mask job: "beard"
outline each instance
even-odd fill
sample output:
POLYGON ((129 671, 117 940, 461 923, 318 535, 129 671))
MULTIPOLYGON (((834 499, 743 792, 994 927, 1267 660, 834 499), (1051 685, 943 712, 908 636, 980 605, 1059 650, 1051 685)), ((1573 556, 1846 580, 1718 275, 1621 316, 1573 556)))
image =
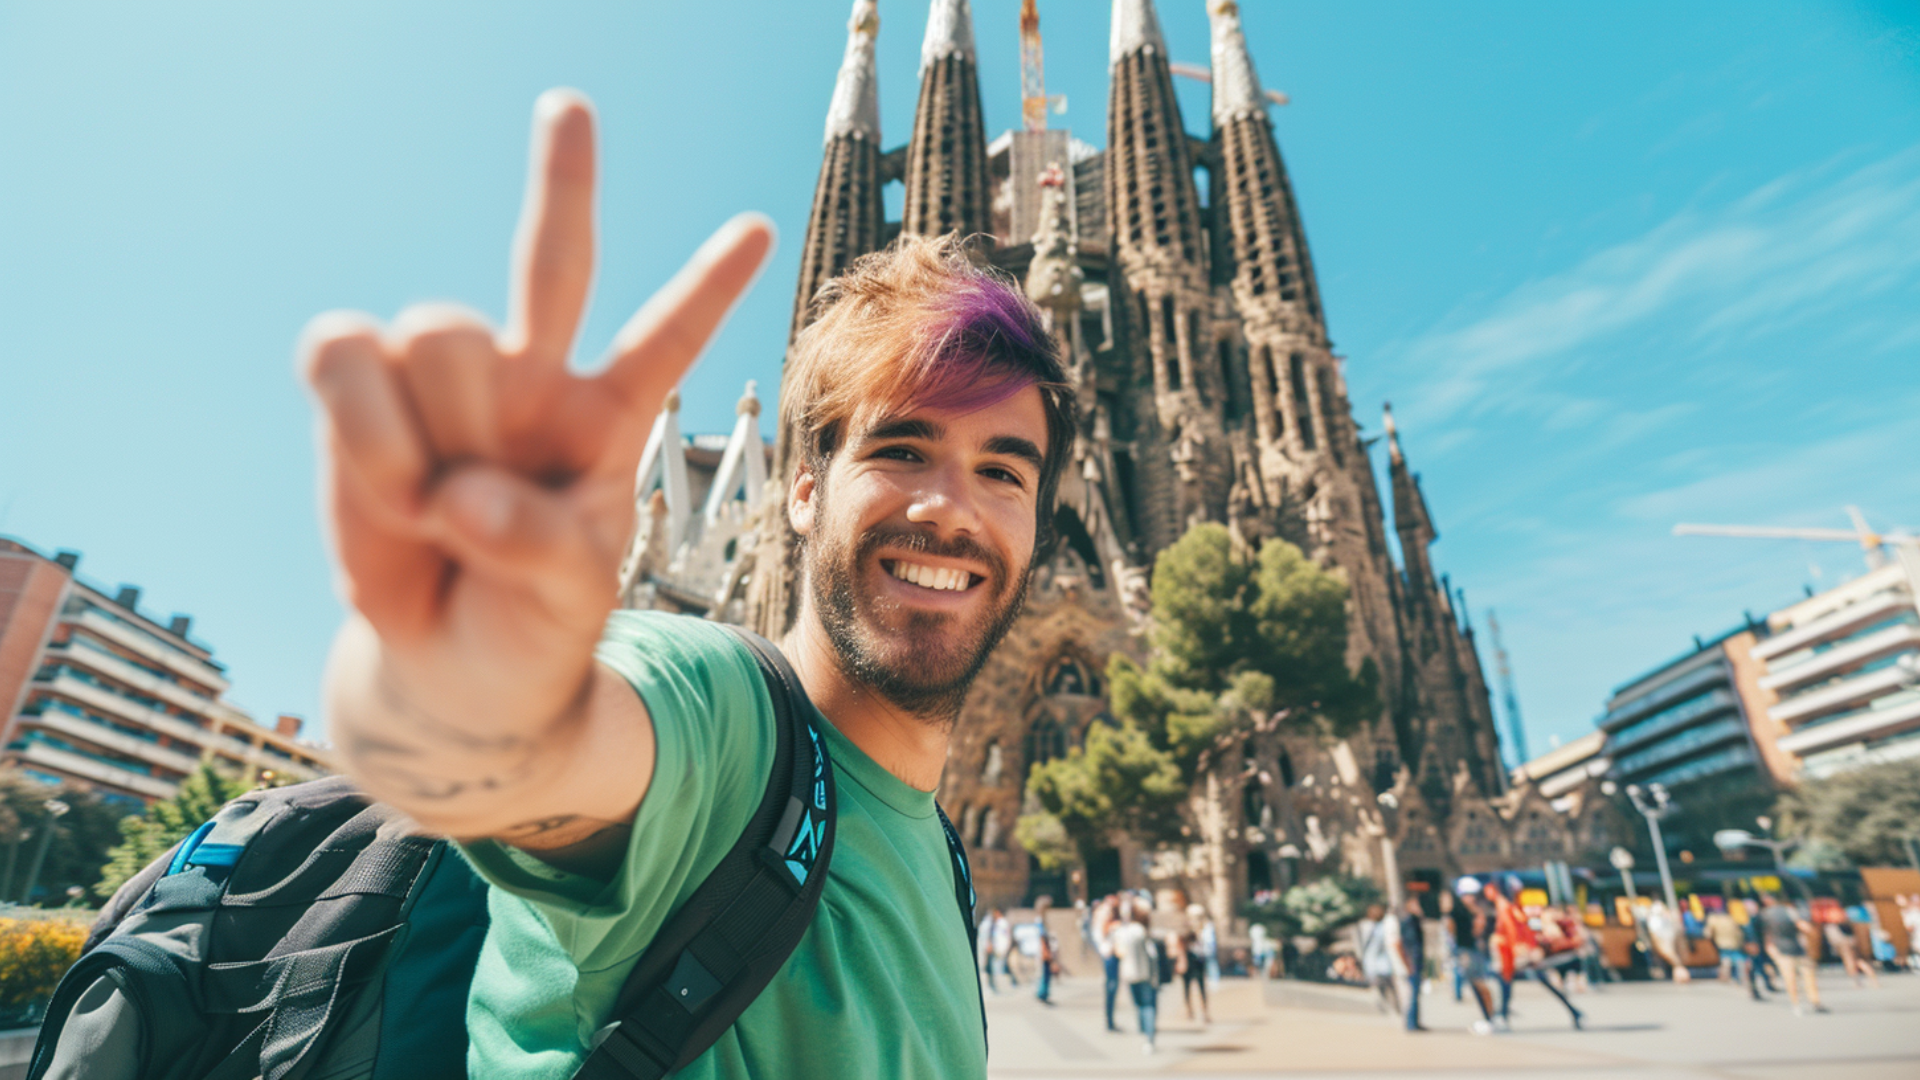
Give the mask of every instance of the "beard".
MULTIPOLYGON (((1032 571, 1031 559, 1014 577, 1004 557, 966 536, 942 540, 912 528, 882 525, 856 537, 831 527, 808 538, 803 549, 811 599, 844 674, 907 712, 950 729, 971 684, 1021 611, 1032 571), (985 580, 977 587, 989 591, 986 611, 967 615, 914 609, 873 592, 864 573, 875 553, 884 548, 891 553, 931 555, 971 561, 989 568, 985 580)), ((822 523, 829 520, 824 502, 819 508, 822 523)))

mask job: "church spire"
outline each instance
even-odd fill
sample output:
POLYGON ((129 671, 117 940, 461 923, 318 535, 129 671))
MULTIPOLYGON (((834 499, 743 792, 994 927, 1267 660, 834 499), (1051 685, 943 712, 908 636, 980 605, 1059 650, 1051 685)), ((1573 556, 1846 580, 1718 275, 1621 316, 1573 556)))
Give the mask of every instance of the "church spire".
POLYGON ((1110 67, 1119 64, 1124 57, 1142 49, 1151 48, 1165 58, 1166 48, 1152 0, 1115 0, 1113 7, 1110 43, 1110 67))
POLYGON ((921 54, 920 91, 907 158, 902 233, 932 237, 955 231, 965 236, 990 230, 990 194, 984 126, 969 0, 933 0, 921 54))
POLYGON ((1213 99, 1212 114, 1217 125, 1243 116, 1264 115, 1266 103, 1243 33, 1235 0, 1210 0, 1209 9, 1211 20, 1211 56, 1213 99))
POLYGON ((875 0, 856 0, 849 23, 848 41, 827 117, 825 139, 830 142, 837 137, 853 135, 877 142, 880 136, 875 50, 879 22, 875 0))
POLYGON ((1428 549, 1438 538, 1417 474, 1410 470, 1401 451, 1396 426, 1389 406, 1384 414, 1389 441, 1389 470, 1391 483, 1394 526, 1400 537, 1402 553, 1409 584, 1417 598, 1429 595, 1437 585, 1429 559, 1428 549))
POLYGON ((879 25, 875 0, 855 0, 848 26, 848 42, 828 111, 822 164, 803 246, 790 337, 796 336, 811 320, 811 304, 819 289, 855 259, 881 247, 884 216, 880 174, 879 117, 874 47, 879 25))

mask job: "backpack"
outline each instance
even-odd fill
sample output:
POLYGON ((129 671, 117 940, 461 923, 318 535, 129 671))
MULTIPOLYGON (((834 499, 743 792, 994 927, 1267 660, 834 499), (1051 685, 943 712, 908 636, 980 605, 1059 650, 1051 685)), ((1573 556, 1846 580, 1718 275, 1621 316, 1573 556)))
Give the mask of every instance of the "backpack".
MULTIPOLYGON (((396 810, 370 801, 342 776, 244 794, 115 893, 53 997, 26 1075, 32 1080, 409 1080, 466 1077, 466 997, 487 925, 486 886, 444 839, 422 834, 396 810)), ((834 773, 803 688, 776 648, 755 635, 731 627, 753 654, 768 685, 776 716, 776 755, 767 790, 736 844, 657 933, 625 982, 613 1013, 576 1075, 581 1080, 654 1080, 689 1063, 711 1046, 761 992, 803 937, 824 887, 834 839, 834 773)), ((971 934, 973 896, 964 848, 942 812, 963 919, 971 934)))

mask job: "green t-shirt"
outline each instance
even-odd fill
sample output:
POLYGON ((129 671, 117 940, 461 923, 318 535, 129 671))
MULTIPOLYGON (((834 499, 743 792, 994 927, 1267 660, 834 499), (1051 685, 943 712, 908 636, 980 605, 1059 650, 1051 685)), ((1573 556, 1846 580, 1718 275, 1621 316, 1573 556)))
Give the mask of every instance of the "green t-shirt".
MULTIPOLYGON (((468 858, 490 885, 490 924, 468 1003, 469 1074, 491 1080, 559 1080, 573 1075, 632 966, 660 927, 734 844, 765 791, 775 743, 771 700, 754 658, 731 633, 711 622, 656 613, 618 612, 609 622, 598 656, 637 690, 653 719, 657 751, 653 780, 635 818, 631 844, 614 880, 606 883, 556 870, 524 852, 490 840, 463 846, 468 858)), ((982 1077, 987 1069, 975 969, 954 897, 952 865, 931 793, 916 790, 883 769, 826 722, 821 724, 838 781, 837 837, 826 886, 811 926, 780 972, 725 1036, 678 1076, 853 1080, 864 1077, 982 1077)))

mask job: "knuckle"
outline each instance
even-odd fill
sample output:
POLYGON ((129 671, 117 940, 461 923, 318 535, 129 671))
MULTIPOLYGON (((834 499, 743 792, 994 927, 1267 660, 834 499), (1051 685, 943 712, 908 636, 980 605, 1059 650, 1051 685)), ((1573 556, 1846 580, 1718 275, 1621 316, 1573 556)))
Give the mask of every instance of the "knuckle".
POLYGON ((464 306, 447 303, 410 305, 395 319, 391 333, 392 343, 397 355, 411 357, 426 354, 470 354, 476 352, 496 352, 494 331, 483 316, 464 306))

